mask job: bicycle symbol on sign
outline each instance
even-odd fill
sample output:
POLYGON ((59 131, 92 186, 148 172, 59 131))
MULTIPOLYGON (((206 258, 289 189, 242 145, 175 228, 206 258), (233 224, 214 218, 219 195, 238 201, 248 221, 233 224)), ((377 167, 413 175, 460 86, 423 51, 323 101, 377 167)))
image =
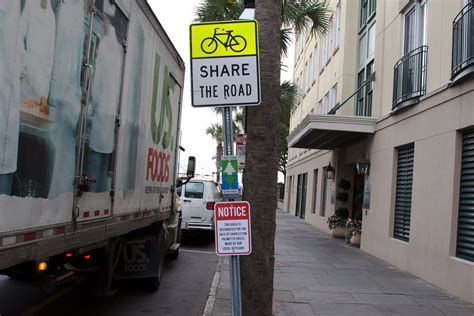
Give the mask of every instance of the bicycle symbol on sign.
POLYGON ((235 52, 241 52, 245 49, 247 44, 246 40, 243 36, 237 35, 232 35, 233 30, 229 30, 225 31, 225 29, 220 29, 226 32, 218 32, 219 28, 215 28, 213 36, 205 38, 201 43, 201 50, 207 54, 211 54, 215 52, 220 44, 224 46, 226 50, 229 48, 235 52), (220 37, 224 37, 222 36, 226 36, 225 41, 222 41, 220 37))

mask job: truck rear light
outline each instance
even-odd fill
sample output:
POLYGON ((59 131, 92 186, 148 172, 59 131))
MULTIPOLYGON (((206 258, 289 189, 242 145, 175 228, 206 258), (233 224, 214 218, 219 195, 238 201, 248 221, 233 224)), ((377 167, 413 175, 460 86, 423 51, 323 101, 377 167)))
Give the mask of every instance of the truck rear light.
POLYGON ((84 255, 84 259, 87 260, 91 259, 91 255, 89 253, 88 255, 84 255))
POLYGON ((37 269, 39 272, 43 272, 47 270, 48 266, 47 262, 43 261, 41 262, 39 262, 37 266, 37 269))
POLYGON ((67 254, 66 252, 66 257, 70 258, 74 255, 73 254, 68 252, 67 254))
POLYGON ((214 210, 214 208, 215 202, 207 202, 206 205, 206 209, 209 210, 214 210))

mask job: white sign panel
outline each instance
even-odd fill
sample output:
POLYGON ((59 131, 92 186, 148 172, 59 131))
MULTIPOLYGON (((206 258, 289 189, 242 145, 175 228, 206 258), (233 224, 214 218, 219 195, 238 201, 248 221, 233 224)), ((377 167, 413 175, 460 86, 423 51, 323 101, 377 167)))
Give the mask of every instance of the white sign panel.
POLYGON ((248 202, 244 201, 234 201, 230 202, 220 202, 216 203, 214 208, 215 214, 215 220, 216 252, 218 256, 235 255, 249 255, 251 252, 251 238, 250 215, 250 206, 248 202))
POLYGON ((193 59, 192 64, 192 88, 193 86, 192 97, 194 106, 221 105, 239 105, 260 103, 260 98, 257 56, 246 56, 242 57, 230 57, 198 59, 193 59))
POLYGON ((216 106, 227 106, 258 105, 260 101, 259 50, 258 45, 257 22, 252 20, 230 21, 198 23, 190 25, 191 57, 191 83, 192 103, 193 107, 216 106))

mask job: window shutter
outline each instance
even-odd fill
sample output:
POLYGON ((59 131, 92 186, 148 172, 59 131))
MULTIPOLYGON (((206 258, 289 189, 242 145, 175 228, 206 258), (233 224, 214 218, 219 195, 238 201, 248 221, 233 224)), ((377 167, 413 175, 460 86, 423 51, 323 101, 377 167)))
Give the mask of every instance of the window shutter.
POLYGON ((409 241, 410 227, 411 209, 413 174, 414 151, 414 147, 412 144, 410 147, 406 147, 398 149, 397 176, 395 206, 394 233, 394 238, 396 238, 405 241, 409 241))
POLYGON ((462 157, 461 169, 460 190, 459 212, 457 238, 457 256, 470 261, 474 261, 474 131, 471 131, 464 134, 463 140, 462 157))
POLYGON ((328 179, 326 175, 326 168, 324 168, 323 171, 323 184, 321 200, 321 205, 320 216, 325 216, 326 207, 327 193, 328 179))
POLYGON ((314 170, 313 185, 313 196, 312 209, 312 213, 315 214, 316 214, 317 199, 318 181, 318 169, 316 169, 314 170))

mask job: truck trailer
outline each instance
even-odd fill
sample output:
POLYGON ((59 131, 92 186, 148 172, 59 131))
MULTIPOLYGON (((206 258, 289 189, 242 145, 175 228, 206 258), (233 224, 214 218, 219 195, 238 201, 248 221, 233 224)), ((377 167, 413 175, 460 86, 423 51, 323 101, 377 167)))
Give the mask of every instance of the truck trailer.
MULTIPOLYGON (((185 70, 183 61, 151 9, 145 0, 1 0, 0 5, 0 274, 38 280, 42 286, 49 288, 77 274, 98 272, 101 292, 111 294, 113 281, 124 278, 140 278, 152 290, 158 289, 165 255, 177 256, 179 252, 180 212, 175 197, 179 151, 179 131, 185 70)), ((195 159, 189 159, 187 177, 193 177, 195 159)))

